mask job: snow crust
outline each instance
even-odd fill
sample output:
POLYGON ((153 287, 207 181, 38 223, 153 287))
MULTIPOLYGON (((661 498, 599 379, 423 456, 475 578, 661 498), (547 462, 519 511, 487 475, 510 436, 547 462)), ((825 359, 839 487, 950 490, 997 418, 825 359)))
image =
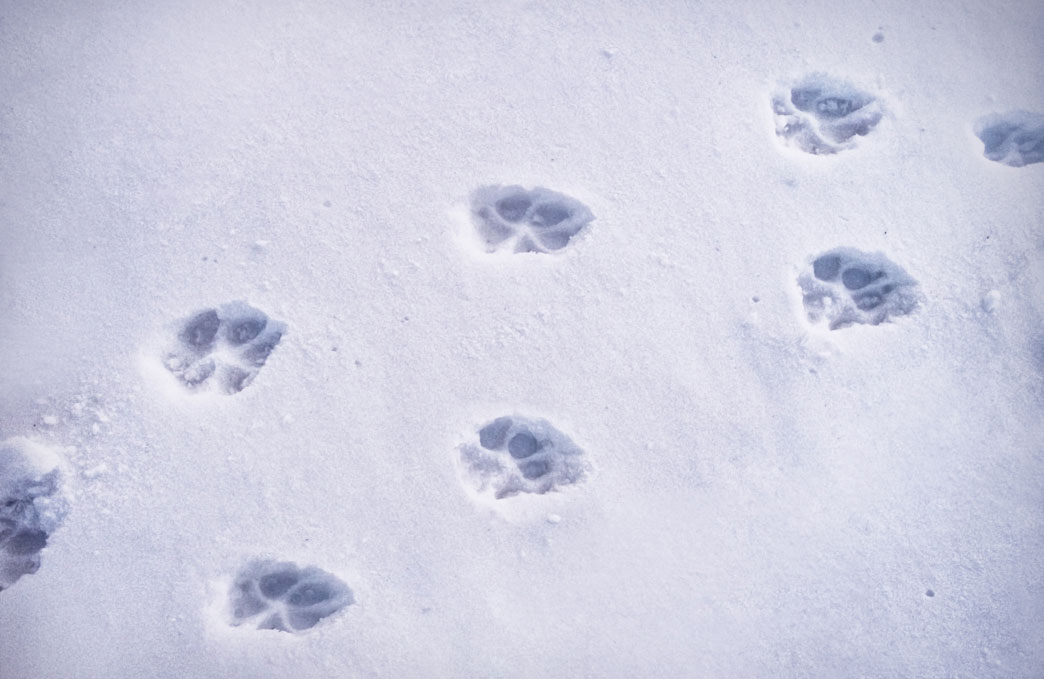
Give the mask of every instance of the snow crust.
POLYGON ((658 3, 609 2, 247 3, 5 3, 0 19, 0 439, 22 437, 63 457, 69 511, 42 551, 41 567, 0 593, 0 678, 165 677, 1038 677, 1044 664, 1044 163, 1013 166, 987 158, 977 122, 1010 111, 1044 114, 1044 6, 1037 0, 919 5, 906 2, 658 3), (494 418, 518 412, 549 422, 584 451, 585 482, 497 499, 477 498, 460 473, 460 451, 494 418), (245 389, 195 394, 162 363, 183 319, 236 301, 279 321, 287 332, 245 389), (886 256, 917 282, 917 308, 879 323, 811 324, 799 282, 818 255, 841 249, 886 256), (354 602, 297 634, 228 623, 230 591, 244 567, 284 562, 333 574, 354 602), (594 218, 556 252, 487 252, 477 242, 471 200, 479 188, 536 186, 580 203, 594 218), (810 154, 779 137, 773 96, 820 73, 875 97, 881 119, 834 154, 810 154))

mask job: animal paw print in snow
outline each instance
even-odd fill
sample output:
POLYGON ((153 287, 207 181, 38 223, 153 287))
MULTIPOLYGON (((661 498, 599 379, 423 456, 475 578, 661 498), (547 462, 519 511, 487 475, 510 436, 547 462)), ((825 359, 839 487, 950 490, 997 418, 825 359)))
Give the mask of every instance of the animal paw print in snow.
POLYGON ((178 378, 184 386, 193 391, 215 390, 227 394, 235 394, 241 391, 253 381, 286 330, 285 324, 271 319, 263 312, 242 302, 233 302, 220 307, 202 310, 179 324, 177 346, 169 352, 164 363, 168 370, 178 378))
POLYGON ((820 255, 813 260, 810 268, 800 275, 798 281, 803 293, 803 305, 811 322, 827 321, 832 331, 856 323, 876 325, 889 320, 893 317, 908 314, 914 310, 920 301, 917 284, 904 270, 880 253, 870 254, 851 248, 836 248, 820 255))
POLYGON ((1021 111, 1014 111, 1003 114, 992 114, 979 119, 975 126, 976 134, 984 144, 984 156, 990 160, 1014 167, 1019 167, 1044 161, 1044 114, 1021 111))
POLYGON ((472 215, 476 230, 487 252, 503 251, 549 253, 561 250, 594 218, 589 209, 574 198, 540 187, 528 191, 520 186, 488 186, 477 189, 472 196, 472 215))
POLYGON ((479 493, 492 493, 495 498, 499 499, 522 493, 544 494, 561 486, 573 484, 582 480, 586 474, 582 451, 566 436, 545 420, 527 418, 515 415, 496 418, 478 430, 476 439, 459 447, 464 471, 479 493))
POLYGON ((257 629, 299 633, 311 629, 323 619, 354 603, 353 593, 344 582, 335 576, 314 566, 301 568, 291 562, 278 562, 271 560, 259 560, 248 563, 238 574, 232 586, 229 598, 230 621, 233 626, 248 625, 257 629))
POLYGON ((49 537, 61 523, 67 511, 66 503, 61 492, 60 461, 57 455, 48 449, 20 436, 0 442, 0 590, 8 588, 24 575, 35 573, 41 566, 40 552, 46 547, 49 537))
POLYGON ((880 121, 883 116, 881 106, 877 99, 845 82, 822 74, 812 74, 773 97, 772 104, 776 120, 776 133, 783 143, 814 155, 831 154, 854 147, 856 136, 866 136, 880 121))

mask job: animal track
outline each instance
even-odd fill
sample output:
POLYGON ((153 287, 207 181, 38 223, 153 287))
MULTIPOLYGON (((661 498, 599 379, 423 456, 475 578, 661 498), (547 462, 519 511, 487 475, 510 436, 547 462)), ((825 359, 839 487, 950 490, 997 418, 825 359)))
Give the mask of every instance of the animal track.
POLYGON ((772 100, 777 135, 786 145, 794 146, 807 153, 818 155, 835 153, 855 146, 854 136, 867 136, 883 117, 881 105, 874 97, 857 89, 848 83, 823 74, 811 74, 789 88, 776 94, 772 100))
POLYGON ((67 511, 67 505, 61 492, 60 460, 55 453, 24 438, 14 437, 0 443, 0 590, 11 587, 21 576, 37 572, 41 565, 41 552, 47 544, 48 538, 59 527, 67 511))
POLYGON ((247 564, 236 576, 229 594, 230 623, 234 626, 248 625, 260 630, 275 630, 298 633, 311 629, 323 619, 354 603, 353 593, 345 583, 335 576, 314 566, 300 567, 291 562, 279 562, 272 560, 256 560, 247 564))
POLYGON ((476 231, 488 253, 501 251, 550 253, 563 249, 594 217, 588 208, 577 200, 563 194, 540 187, 527 190, 520 186, 486 186, 475 190, 472 195, 472 215, 476 231))
POLYGON ((811 322, 826 320, 832 330, 856 323, 877 325, 896 316, 905 315, 913 311, 920 302, 916 281, 901 268, 880 253, 870 254, 851 248, 836 248, 820 255, 813 260, 809 269, 799 276, 798 282, 803 292, 803 304, 811 322))
POLYGON ((274 349, 279 343, 286 329, 285 324, 271 319, 263 312, 242 302, 233 302, 221 306, 200 311, 178 324, 177 345, 168 352, 164 364, 189 390, 200 392, 214 389, 226 394, 239 393, 252 382, 274 349))
POLYGON ((545 420, 527 418, 515 415, 496 418, 479 429, 476 439, 460 446, 460 458, 466 473, 479 493, 491 492, 497 500, 521 493, 543 494, 562 486, 577 483, 587 475, 582 451, 566 436, 545 420))
POLYGON ((993 114, 982 117, 976 122, 975 133, 984 144, 984 156, 991 160, 1014 167, 1019 167, 1044 161, 1044 114, 1040 114, 1023 111, 1015 111, 1003 114, 993 114))

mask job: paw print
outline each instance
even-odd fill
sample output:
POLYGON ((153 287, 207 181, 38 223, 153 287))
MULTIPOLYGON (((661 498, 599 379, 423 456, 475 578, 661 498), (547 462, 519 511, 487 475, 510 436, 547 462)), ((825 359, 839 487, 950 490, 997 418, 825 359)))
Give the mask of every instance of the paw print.
POLYGON ((256 629, 300 633, 312 628, 321 620, 354 603, 353 593, 344 582, 332 574, 312 566, 301 568, 291 562, 277 562, 273 560, 257 560, 249 563, 238 573, 229 594, 230 624, 234 626, 248 625, 256 629))
POLYGON ((16 437, 0 442, 0 590, 8 588, 24 575, 35 573, 41 566, 40 552, 44 549, 50 536, 62 522, 67 511, 67 506, 61 491, 60 460, 55 453, 24 438, 16 437))
POLYGON ((776 133, 783 143, 814 155, 832 154, 855 146, 854 137, 867 135, 880 121, 883 115, 880 103, 872 96, 840 80, 821 74, 812 74, 772 98, 772 105, 776 120, 776 133))
POLYGON ((472 195, 472 216, 477 233, 487 252, 509 251, 517 253, 526 252, 549 253, 561 250, 594 218, 589 209, 577 200, 563 194, 539 187, 527 190, 520 186, 488 186, 477 189, 472 195))
POLYGON ((164 365, 187 388, 196 392, 215 390, 227 394, 235 394, 241 391, 253 381, 273 350, 279 343, 286 328, 285 324, 272 320, 263 312, 242 302, 232 302, 216 309, 210 308, 198 312, 178 325, 178 343, 167 355, 164 365))
POLYGON ((531 419, 516 415, 496 418, 478 430, 476 439, 460 446, 460 457, 465 473, 479 493, 492 493, 497 500, 521 493, 543 494, 563 486, 580 482, 586 474, 582 451, 567 437, 545 420, 531 419))
POLYGON ((975 126, 975 133, 984 144, 984 156, 990 160, 1014 167, 1020 167, 1035 163, 1044 162, 1044 114, 1040 114, 1023 111, 1014 111, 1003 114, 992 114, 979 119, 975 126))
POLYGON ((881 254, 869 254, 850 248, 837 248, 820 255, 813 260, 810 268, 799 277, 798 282, 803 292, 803 303, 810 322, 827 321, 832 331, 855 323, 877 325, 894 317, 911 313, 920 302, 916 281, 897 265, 881 254))

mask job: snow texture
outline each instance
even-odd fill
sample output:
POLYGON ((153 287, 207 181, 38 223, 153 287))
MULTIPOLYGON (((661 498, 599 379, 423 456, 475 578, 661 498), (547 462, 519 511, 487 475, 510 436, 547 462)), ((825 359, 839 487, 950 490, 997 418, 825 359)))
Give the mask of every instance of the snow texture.
POLYGON ((176 329, 177 342, 167 351, 164 366, 191 392, 212 390, 229 395, 240 392, 253 381, 273 350, 279 343, 286 329, 285 324, 271 319, 261 311, 242 302, 232 302, 217 308, 204 309, 179 322, 176 329))
POLYGON ((497 417, 477 430, 477 439, 460 445, 460 459, 467 479, 479 494, 490 494, 498 500, 522 493, 543 494, 582 481, 586 473, 583 451, 546 420, 516 415, 497 417))
POLYGON ((10 587, 24 575, 36 573, 41 567, 41 555, 51 535, 61 524, 67 511, 67 504, 61 491, 60 459, 56 453, 25 438, 15 436, 0 443, 0 591, 10 587))
POLYGON ((814 155, 831 154, 857 146, 855 138, 868 136, 883 116, 881 104, 876 98, 845 81, 820 73, 808 75, 790 86, 782 88, 771 100, 776 120, 776 134, 783 143, 814 155))
POLYGON ((101 2, 5 2, 0 10, 0 383, 0 532, 0 679, 261 679, 639 677, 1040 679, 1044 665, 1044 162, 1034 162, 1044 102, 1044 2, 917 3, 900 0, 754 3, 512 0, 416 2, 101 2))
POLYGON ((802 301, 809 320, 814 323, 825 321, 833 331, 857 323, 875 325, 912 312, 917 306, 920 300, 916 281, 881 253, 865 253, 855 249, 843 247, 824 252, 816 257, 798 279, 803 295, 802 301))
POLYGON ((984 145, 984 156, 990 160, 1014 167, 1019 167, 1044 161, 1044 114, 1021 111, 1014 111, 1002 114, 990 114, 979 119, 975 126, 975 132, 984 145))
POLYGON ((472 214, 476 232, 487 252, 531 252, 546 253, 560 251, 595 218, 585 205, 566 195, 540 187, 529 189, 513 186, 483 186, 472 193, 472 214))
POLYGON ((291 562, 279 562, 271 560, 255 560, 244 566, 237 575, 229 595, 229 623, 234 626, 246 625, 259 630, 272 630, 299 633, 312 629, 323 619, 354 603, 353 594, 346 584, 335 576, 313 566, 301 567, 291 562))

